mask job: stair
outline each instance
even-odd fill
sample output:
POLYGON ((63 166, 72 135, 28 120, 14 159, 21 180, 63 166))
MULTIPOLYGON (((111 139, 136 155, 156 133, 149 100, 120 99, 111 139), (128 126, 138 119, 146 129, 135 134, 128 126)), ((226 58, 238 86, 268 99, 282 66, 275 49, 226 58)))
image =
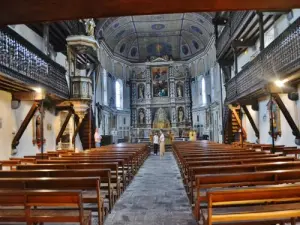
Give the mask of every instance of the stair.
POLYGON ((89 149, 89 136, 91 131, 91 148, 94 148, 95 146, 94 138, 95 126, 95 119, 93 115, 92 114, 91 129, 90 131, 89 117, 90 119, 90 110, 85 116, 82 122, 82 124, 79 131, 79 134, 83 149, 89 149))
MULTIPOLYGON (((228 108, 228 112, 226 113, 225 111, 225 116, 226 116, 224 121, 226 121, 225 126, 225 137, 224 137, 226 145, 227 144, 229 144, 233 142, 239 142, 239 136, 240 135, 235 135, 240 132, 240 128, 239 122, 240 118, 236 118, 236 115, 240 115, 240 109, 241 108, 237 107, 233 109, 233 110, 228 108), (234 109, 236 113, 233 112, 233 111, 234 109), (236 137, 238 136, 238 138, 236 137)), ((243 130, 243 138, 245 141, 246 137, 246 133, 244 129, 243 130)))

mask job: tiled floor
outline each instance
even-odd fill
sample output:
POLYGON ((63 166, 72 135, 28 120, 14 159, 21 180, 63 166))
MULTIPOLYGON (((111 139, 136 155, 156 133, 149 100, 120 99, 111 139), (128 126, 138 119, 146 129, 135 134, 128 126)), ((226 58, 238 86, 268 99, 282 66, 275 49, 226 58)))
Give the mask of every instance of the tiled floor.
POLYGON ((161 160, 158 156, 151 155, 146 161, 135 177, 133 181, 123 194, 106 220, 104 225, 193 225, 197 224, 193 219, 190 207, 177 165, 172 153, 168 152, 161 160))

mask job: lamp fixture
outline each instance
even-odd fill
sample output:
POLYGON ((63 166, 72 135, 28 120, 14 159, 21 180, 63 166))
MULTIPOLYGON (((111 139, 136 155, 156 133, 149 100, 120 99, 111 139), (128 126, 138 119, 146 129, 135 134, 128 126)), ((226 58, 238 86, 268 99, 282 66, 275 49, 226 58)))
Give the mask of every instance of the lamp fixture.
POLYGON ((283 80, 275 80, 274 82, 277 87, 283 87, 285 83, 285 81, 283 80))

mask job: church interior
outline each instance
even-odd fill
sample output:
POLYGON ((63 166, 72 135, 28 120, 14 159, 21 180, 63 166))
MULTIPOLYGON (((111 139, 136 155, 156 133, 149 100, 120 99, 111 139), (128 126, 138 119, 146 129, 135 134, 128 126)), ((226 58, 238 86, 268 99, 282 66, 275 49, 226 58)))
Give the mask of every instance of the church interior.
POLYGON ((75 0, 73 8, 69 10, 71 2, 54 0, 43 5, 37 0, 27 3, 11 0, 0 11, 0 224, 140 225, 144 224, 157 225, 249 225, 300 224, 300 98, 300 2, 294 0, 248 3, 226 0, 222 3, 198 3, 188 0, 185 5, 167 0, 163 3, 153 0, 150 5, 145 1, 118 1, 104 2, 75 0), (161 155, 153 154, 153 147, 157 144, 161 155), (13 5, 18 3, 22 11, 13 5))

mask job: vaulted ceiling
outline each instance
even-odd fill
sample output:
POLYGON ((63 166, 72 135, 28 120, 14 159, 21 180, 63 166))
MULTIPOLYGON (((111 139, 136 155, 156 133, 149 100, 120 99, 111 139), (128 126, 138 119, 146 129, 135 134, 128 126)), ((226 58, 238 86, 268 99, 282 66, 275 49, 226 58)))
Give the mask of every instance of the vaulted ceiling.
POLYGON ((212 23, 212 19, 215 13, 182 13, 180 14, 166 14, 139 16, 133 16, 109 18, 102 21, 100 25, 98 24, 96 31, 96 36, 101 37, 115 55, 119 56, 133 62, 141 62, 146 61, 149 56, 158 56, 169 55, 175 60, 186 60, 202 52, 206 47, 209 41, 214 33, 214 29, 212 23))

